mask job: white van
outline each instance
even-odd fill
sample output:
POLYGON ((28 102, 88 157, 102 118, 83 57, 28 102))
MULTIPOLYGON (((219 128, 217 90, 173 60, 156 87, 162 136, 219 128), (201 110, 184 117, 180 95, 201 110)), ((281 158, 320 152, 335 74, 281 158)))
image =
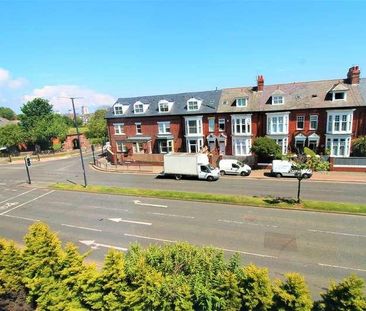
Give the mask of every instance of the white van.
POLYGON ((251 172, 251 167, 237 160, 233 159, 223 159, 219 161, 219 166, 220 174, 222 175, 229 174, 245 176, 249 176, 251 172))
MULTIPOLYGON (((275 176, 276 177, 296 177, 297 170, 293 170, 293 164, 291 161, 279 160, 273 160, 272 165, 271 175, 275 176)), ((304 169, 300 171, 303 178, 310 178, 312 175, 312 170, 308 169, 304 169)))

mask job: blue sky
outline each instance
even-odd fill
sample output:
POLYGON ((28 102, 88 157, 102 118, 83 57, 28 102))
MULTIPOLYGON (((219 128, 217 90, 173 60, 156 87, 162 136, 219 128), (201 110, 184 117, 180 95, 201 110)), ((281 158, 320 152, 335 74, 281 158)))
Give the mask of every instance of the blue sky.
POLYGON ((22 104, 36 95, 50 100, 57 110, 68 111, 70 102, 59 97, 81 96, 78 105, 88 105, 91 111, 101 104, 112 105, 118 97, 174 93, 178 92, 208 90, 217 88, 254 85, 257 74, 264 74, 266 84, 286 82, 329 79, 345 77, 349 67, 356 64, 361 66, 361 77, 366 70, 366 22, 366 1, 200 1, 188 0, 174 1, 87 1, 34 1, 0 0, 0 106, 10 107, 18 112, 22 104))

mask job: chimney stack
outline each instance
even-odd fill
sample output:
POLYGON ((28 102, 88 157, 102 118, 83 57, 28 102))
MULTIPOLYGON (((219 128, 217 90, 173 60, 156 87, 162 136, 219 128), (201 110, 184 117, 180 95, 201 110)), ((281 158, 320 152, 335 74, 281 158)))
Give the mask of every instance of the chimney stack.
POLYGON ((349 70, 347 75, 348 81, 346 81, 350 84, 359 84, 360 78, 360 71, 359 66, 352 66, 349 70))
POLYGON ((257 89, 258 93, 259 91, 263 91, 264 85, 264 79, 263 75, 259 75, 258 77, 257 75, 257 89))

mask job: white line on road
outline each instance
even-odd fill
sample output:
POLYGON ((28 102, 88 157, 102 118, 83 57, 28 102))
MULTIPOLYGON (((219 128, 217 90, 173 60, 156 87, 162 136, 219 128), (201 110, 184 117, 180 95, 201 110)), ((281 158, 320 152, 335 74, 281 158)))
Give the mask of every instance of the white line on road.
POLYGON ((347 236, 356 237, 361 237, 366 238, 366 235, 354 234, 341 232, 325 231, 310 229, 308 229, 308 231, 317 233, 321 233, 337 235, 347 236))
POLYGON ((357 271, 362 272, 366 272, 366 270, 364 269, 363 269, 348 267, 334 265, 324 264, 322 263, 318 263, 319 266, 321 266, 335 268, 347 270, 357 271))
POLYGON ((165 205, 154 204, 146 203, 142 203, 142 202, 138 200, 135 200, 133 201, 135 205, 148 206, 157 207, 166 208, 169 206, 165 205))
POLYGON ((11 215, 1 215, 5 217, 9 217, 13 218, 26 220, 36 222, 41 220, 35 219, 24 217, 17 216, 11 215))
POLYGON ((171 214, 162 213, 152 212, 147 213, 149 214, 161 216, 174 217, 184 218, 193 219, 196 217, 190 216, 181 215, 171 214))
POLYGON ((74 228, 86 230, 93 231, 102 232, 102 230, 98 229, 91 228, 87 227, 78 226, 66 224, 61 224, 61 226, 64 226, 74 228))
POLYGON ((0 204, 1 204, 8 201, 18 197, 26 194, 32 191, 36 190, 36 188, 34 188, 30 190, 25 192, 12 197, 0 202, 0 204))
POLYGON ((136 221, 132 220, 128 220, 120 218, 108 218, 108 220, 115 222, 119 222, 130 223, 144 225, 151 226, 152 224, 152 223, 136 221))
POLYGON ((267 227, 278 228, 278 226, 276 225, 269 225, 256 223, 248 222, 236 221, 232 220, 218 219, 218 222, 230 223, 243 225, 247 225, 260 226, 267 227))
POLYGON ((2 213, 0 213, 0 216, 4 215, 9 212, 14 210, 27 204, 34 201, 39 199, 53 192, 55 192, 55 190, 52 190, 48 192, 33 199, 19 205, 2 213))
POLYGON ((143 239, 159 241, 172 243, 176 243, 178 241, 172 240, 162 239, 158 238, 143 236, 131 234, 125 233, 124 235, 129 237, 133 237, 143 239))
POLYGON ((278 257, 270 255, 261 254, 248 252, 236 250, 227 249, 223 248, 219 248, 215 247, 216 249, 221 250, 228 252, 238 253, 247 255, 260 257, 265 258, 269 258, 278 259, 278 257))
POLYGON ((97 243, 93 240, 79 240, 79 242, 85 245, 89 246, 93 249, 98 249, 100 247, 115 249, 123 251, 127 251, 128 250, 127 248, 119 247, 111 245, 99 243, 97 243))

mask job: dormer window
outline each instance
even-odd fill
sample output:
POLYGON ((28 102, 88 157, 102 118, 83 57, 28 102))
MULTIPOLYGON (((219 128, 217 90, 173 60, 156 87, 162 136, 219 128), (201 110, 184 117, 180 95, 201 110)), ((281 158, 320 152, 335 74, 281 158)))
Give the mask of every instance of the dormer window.
POLYGON ((242 97, 244 98, 237 98, 236 101, 236 107, 246 107, 248 102, 248 98, 246 97, 242 97))
POLYGON ((143 104, 135 104, 134 108, 134 112, 137 113, 143 113, 143 104))
POLYGON ((342 91, 343 92, 333 92, 332 95, 332 101, 339 100, 346 100, 346 92, 342 91))
POLYGON ((273 95, 272 98, 272 104, 275 105, 279 105, 284 104, 284 97, 281 95, 273 95))
POLYGON ((160 113, 169 112, 172 107, 173 103, 174 102, 170 102, 166 100, 162 100, 158 102, 159 111, 160 113))
POLYGON ((194 98, 192 98, 188 100, 187 105, 187 110, 190 111, 195 111, 200 109, 200 106, 202 101, 194 98))
POLYGON ((114 114, 117 115, 122 115, 123 113, 123 109, 122 105, 118 104, 119 105, 115 105, 114 108, 114 114))

